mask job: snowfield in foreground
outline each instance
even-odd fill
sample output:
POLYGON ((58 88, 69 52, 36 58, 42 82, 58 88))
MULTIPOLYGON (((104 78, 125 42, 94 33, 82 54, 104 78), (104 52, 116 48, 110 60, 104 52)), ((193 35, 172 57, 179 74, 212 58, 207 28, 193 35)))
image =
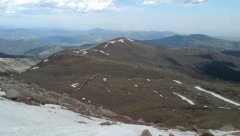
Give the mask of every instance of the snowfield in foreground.
MULTIPOLYGON (((149 126, 133 125, 118 123, 116 125, 104 126, 99 125, 100 123, 108 121, 104 119, 100 119, 92 117, 85 117, 81 115, 61 108, 61 106, 54 105, 34 106, 24 104, 11 101, 4 98, 0 97, 0 135, 3 136, 57 136, 140 136, 143 130, 147 129, 155 136, 163 135, 168 136, 170 132, 176 136, 192 136, 196 134, 192 132, 180 132, 176 130, 167 130, 169 131, 159 130, 149 126)), ((216 133, 214 131, 215 135, 221 135, 225 133, 216 133)))

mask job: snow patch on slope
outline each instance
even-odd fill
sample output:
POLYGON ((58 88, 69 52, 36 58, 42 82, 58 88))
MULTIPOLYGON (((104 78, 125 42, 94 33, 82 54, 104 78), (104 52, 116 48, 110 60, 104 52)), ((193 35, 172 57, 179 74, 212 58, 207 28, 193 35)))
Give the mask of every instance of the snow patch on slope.
POLYGON ((176 82, 177 84, 181 84, 183 83, 177 80, 173 80, 173 82, 176 82))
POLYGON ((48 62, 50 60, 46 59, 45 58, 44 62, 48 62))
POLYGON ((73 88, 76 88, 79 84, 80 83, 75 83, 71 85, 73 88))
POLYGON ((102 78, 102 79, 105 83, 108 79, 106 78, 102 78))
POLYGON ((101 50, 96 50, 94 49, 93 51, 102 53, 103 54, 109 56, 109 53, 107 53, 101 50))
POLYGON ((134 40, 130 39, 128 39, 129 41, 134 42, 134 40))
POLYGON ((124 43, 124 39, 119 39, 118 42, 120 42, 124 43))
POLYGON ((82 53, 80 54, 84 55, 87 55, 88 51, 87 53, 87 49, 81 49, 83 50, 75 51, 71 51, 78 54, 82 53))
POLYGON ((106 55, 109 56, 109 55, 110 54, 105 52, 101 50, 98 52, 102 52, 101 53, 106 55))
POLYGON ((186 97, 174 92, 171 92, 174 94, 178 96, 183 100, 186 101, 191 105, 195 105, 195 103, 189 99, 187 98, 186 97))
POLYGON ((37 66, 35 67, 33 67, 32 70, 35 70, 41 68, 37 66))
POLYGON ((110 41, 106 42, 109 44, 113 44, 117 41, 110 41))
POLYGON ((109 44, 107 44, 103 47, 106 48, 107 48, 109 44))
POLYGON ((232 104, 238 106, 240 106, 240 103, 235 102, 222 96, 220 96, 220 95, 213 92, 208 91, 198 86, 195 86, 195 90, 196 89, 203 92, 211 94, 211 95, 224 101, 232 104))

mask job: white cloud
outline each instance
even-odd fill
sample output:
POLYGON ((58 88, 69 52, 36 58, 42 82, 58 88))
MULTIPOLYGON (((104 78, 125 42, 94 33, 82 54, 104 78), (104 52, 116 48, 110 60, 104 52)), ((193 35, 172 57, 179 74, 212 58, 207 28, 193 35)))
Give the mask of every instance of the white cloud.
POLYGON ((184 3, 187 4, 200 4, 205 2, 207 0, 184 0, 184 3))
POLYGON ((77 11, 81 12, 96 11, 101 11, 103 10, 112 8, 114 4, 113 5, 113 0, 0 0, 0 11, 2 11, 6 13, 24 13, 28 14, 35 13, 42 13, 61 12, 77 11))
POLYGON ((171 0, 143 0, 142 3, 144 5, 151 5, 162 4, 166 4, 171 2, 171 0))

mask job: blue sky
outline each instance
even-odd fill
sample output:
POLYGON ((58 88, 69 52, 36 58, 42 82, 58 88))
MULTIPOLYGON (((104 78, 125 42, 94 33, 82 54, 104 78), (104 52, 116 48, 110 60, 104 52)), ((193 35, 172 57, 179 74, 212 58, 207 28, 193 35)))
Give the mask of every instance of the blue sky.
POLYGON ((66 29, 66 28, 87 30, 85 29, 99 28, 119 30, 143 30, 150 31, 148 30, 161 31, 170 31, 187 34, 196 33, 201 33, 220 36, 240 36, 240 0, 0 0, 0 26, 29 27, 29 28, 36 27, 54 27, 66 29))

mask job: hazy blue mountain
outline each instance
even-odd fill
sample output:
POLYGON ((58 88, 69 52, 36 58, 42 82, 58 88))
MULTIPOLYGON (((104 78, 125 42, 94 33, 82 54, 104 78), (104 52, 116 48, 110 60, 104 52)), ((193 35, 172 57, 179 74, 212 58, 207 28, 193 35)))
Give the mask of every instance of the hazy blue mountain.
POLYGON ((0 58, 23 58, 23 56, 17 55, 11 55, 3 53, 0 52, 0 58))
POLYGON ((38 40, 34 39, 0 39, 0 52, 6 53, 7 54, 18 55, 22 55, 25 51, 38 47, 43 46, 38 40))
POLYGON ((147 40, 139 41, 147 44, 152 44, 150 45, 160 46, 177 47, 188 47, 205 48, 217 50, 240 50, 240 42, 233 42, 217 38, 210 37, 206 35, 200 34, 194 34, 192 35, 187 36, 181 35, 176 35, 168 37, 157 39, 151 40, 147 40))
POLYGON ((29 50, 23 54, 26 56, 33 56, 41 58, 46 58, 55 53, 61 51, 65 49, 66 49, 68 48, 60 45, 54 45, 52 46, 48 46, 40 47, 29 50))

